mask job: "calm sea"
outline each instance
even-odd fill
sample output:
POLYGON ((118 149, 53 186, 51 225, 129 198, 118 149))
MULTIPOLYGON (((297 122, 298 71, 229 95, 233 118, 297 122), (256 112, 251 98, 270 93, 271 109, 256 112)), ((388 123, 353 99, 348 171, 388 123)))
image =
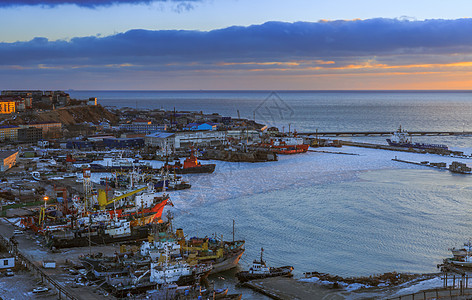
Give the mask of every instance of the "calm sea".
POLYGON ((265 124, 279 126, 287 131, 289 126, 299 132, 330 131, 394 130, 400 125, 410 130, 472 130, 472 92, 329 92, 283 91, 277 92, 263 91, 229 92, 203 91, 175 92, 153 91, 70 91, 71 96, 80 99, 97 96, 99 103, 105 106, 126 107, 142 109, 168 109, 202 111, 206 113, 216 112, 226 116, 238 117, 238 110, 241 117, 252 119, 265 124))
MULTIPOLYGON (((393 271, 410 272, 435 272, 437 264, 450 254, 447 248, 460 245, 472 235, 472 176, 460 175, 392 161, 394 157, 417 161, 450 162, 455 159, 432 155, 421 155, 369 149, 344 147, 330 150, 353 153, 359 155, 348 155, 311 152, 292 156, 281 156, 278 162, 255 164, 217 162, 215 174, 186 176, 192 184, 192 189, 171 193, 176 213, 175 226, 183 227, 187 234, 203 236, 218 233, 231 240, 232 220, 236 220, 236 238, 245 238, 247 251, 241 262, 242 267, 247 268, 263 246, 266 259, 272 265, 294 265, 297 275, 310 270, 342 275, 363 275, 393 271)), ((76 98, 98 97, 98 102, 105 106, 194 110, 238 117, 254 118, 263 123, 304 131, 352 130, 393 131, 400 125, 409 130, 472 131, 472 92, 208 92, 202 91, 188 92, 74 91, 70 94, 76 98)), ((472 137, 422 137, 425 141, 446 143, 451 147, 472 153, 472 137)), ((361 138, 385 143, 385 137, 361 138)), ((463 159, 465 163, 472 164, 471 160, 463 159)))

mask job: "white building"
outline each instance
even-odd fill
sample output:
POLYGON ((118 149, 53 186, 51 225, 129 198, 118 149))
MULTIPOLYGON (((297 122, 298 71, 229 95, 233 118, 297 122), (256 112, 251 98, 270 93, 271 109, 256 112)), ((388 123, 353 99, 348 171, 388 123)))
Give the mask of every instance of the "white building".
POLYGON ((13 257, 1 257, 0 255, 0 270, 4 269, 8 269, 16 267, 15 266, 15 258, 13 257))
POLYGON ((241 142, 250 144, 259 143, 261 142, 261 132, 257 130, 231 130, 227 131, 227 138, 230 138, 237 141, 241 141, 241 142))
POLYGON ((221 144, 225 142, 226 138, 226 131, 198 131, 194 132, 180 132, 176 133, 175 142, 175 149, 183 148, 187 148, 191 146, 213 146, 221 144))
POLYGON ((145 144, 163 149, 172 149, 187 148, 191 146, 213 146, 218 145, 224 143, 226 136, 226 131, 195 131, 193 132, 177 132, 173 133, 163 132, 157 132, 150 134, 145 137, 145 144))
POLYGON ((146 135, 145 138, 145 144, 149 146, 156 147, 165 151, 167 148, 167 151, 173 151, 175 148, 175 133, 163 132, 158 132, 160 131, 146 135))

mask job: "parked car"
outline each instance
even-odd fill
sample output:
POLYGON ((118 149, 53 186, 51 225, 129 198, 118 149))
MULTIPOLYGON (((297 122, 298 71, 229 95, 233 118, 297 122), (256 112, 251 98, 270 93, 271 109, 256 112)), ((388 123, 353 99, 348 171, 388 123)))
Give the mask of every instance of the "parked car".
POLYGON ((49 288, 40 286, 41 287, 38 287, 34 289, 33 288, 33 293, 43 293, 49 291, 49 288))
POLYGON ((24 232, 21 230, 14 230, 13 233, 15 235, 23 234, 24 232))
POLYGON ((5 275, 6 276, 14 276, 14 272, 10 269, 7 269, 5 275))

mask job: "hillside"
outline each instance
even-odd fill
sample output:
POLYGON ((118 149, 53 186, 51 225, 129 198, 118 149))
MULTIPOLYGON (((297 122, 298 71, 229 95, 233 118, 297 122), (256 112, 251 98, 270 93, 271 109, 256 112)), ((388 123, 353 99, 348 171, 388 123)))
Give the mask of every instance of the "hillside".
POLYGON ((67 126, 85 123, 91 123, 98 124, 101 122, 106 122, 113 124, 118 122, 118 117, 114 114, 103 107, 99 105, 95 106, 74 106, 61 108, 54 110, 32 113, 24 113, 17 115, 15 119, 6 120, 3 124, 7 123, 13 125, 35 122, 60 122, 67 126))

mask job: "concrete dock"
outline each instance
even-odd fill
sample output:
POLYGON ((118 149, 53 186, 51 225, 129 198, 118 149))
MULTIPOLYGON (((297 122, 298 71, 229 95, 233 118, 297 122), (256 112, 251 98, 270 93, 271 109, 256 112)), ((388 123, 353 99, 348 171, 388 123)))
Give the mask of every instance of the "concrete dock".
MULTIPOLYGON (((388 136, 394 133, 391 131, 327 131, 321 132, 308 132, 298 133, 299 136, 328 136, 332 137, 347 136, 388 136)), ((472 131, 409 131, 407 135, 416 136, 457 136, 472 135, 472 131)))
MULTIPOLYGON (((111 246, 94 246, 90 249, 87 247, 66 249, 58 253, 53 253, 41 245, 41 238, 26 230, 22 235, 16 235, 15 238, 18 243, 17 248, 18 252, 30 262, 36 266, 35 270, 39 270, 43 273, 39 274, 33 270, 30 270, 28 278, 34 278, 30 275, 35 275, 37 279, 50 287, 53 293, 54 288, 49 282, 54 282, 71 297, 66 297, 62 294, 62 299, 114 299, 116 298, 112 296, 104 294, 102 290, 96 285, 89 286, 85 286, 75 283, 75 275, 71 275, 66 271, 70 266, 69 262, 72 261, 78 263, 78 256, 82 254, 86 254, 90 252, 101 252, 106 255, 110 255, 117 251, 117 247, 111 246), (41 264, 46 260, 51 260, 56 262, 56 268, 52 269, 44 269, 41 264)), ((30 291, 37 286, 24 286, 25 282, 14 281, 18 283, 18 287, 13 288, 3 289, 5 294, 6 299, 22 299, 25 292, 30 291)), ((0 217, 0 235, 7 239, 13 236, 13 231, 17 228, 0 217)), ((28 271, 21 271, 24 273, 28 271)))
POLYGON ((323 299, 330 299, 334 300, 341 299, 346 299, 340 293, 340 289, 331 289, 312 283, 301 282, 295 279, 286 277, 272 277, 263 279, 250 281, 243 284, 244 286, 252 289, 273 299, 280 300, 298 299, 302 300, 323 299))

